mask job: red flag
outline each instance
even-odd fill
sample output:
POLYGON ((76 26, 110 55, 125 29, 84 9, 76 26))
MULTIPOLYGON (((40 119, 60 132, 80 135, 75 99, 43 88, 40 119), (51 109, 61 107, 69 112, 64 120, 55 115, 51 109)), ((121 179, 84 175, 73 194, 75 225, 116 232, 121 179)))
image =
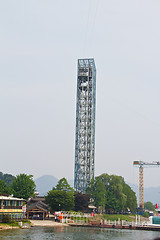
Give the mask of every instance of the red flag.
POLYGON ((158 209, 158 204, 156 202, 155 209, 158 209))

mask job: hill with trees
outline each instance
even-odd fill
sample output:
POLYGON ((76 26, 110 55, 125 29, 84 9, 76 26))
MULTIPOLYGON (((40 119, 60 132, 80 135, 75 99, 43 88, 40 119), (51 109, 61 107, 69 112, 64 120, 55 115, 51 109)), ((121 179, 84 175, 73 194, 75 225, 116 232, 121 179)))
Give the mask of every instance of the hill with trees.
POLYGON ((9 174, 3 174, 1 171, 0 174, 0 180, 4 181, 7 185, 8 186, 12 183, 15 178, 13 175, 9 174))

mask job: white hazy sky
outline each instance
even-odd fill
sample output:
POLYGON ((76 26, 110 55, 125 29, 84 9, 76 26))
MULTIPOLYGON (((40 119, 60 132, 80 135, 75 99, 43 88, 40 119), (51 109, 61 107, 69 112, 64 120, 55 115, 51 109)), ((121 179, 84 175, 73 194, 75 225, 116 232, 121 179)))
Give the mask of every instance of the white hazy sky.
MULTIPOLYGON (((160 30, 160 0, 83 0, 79 1, 73 0, 0 0, 0 7, 0 171, 14 175, 22 173, 33 174, 35 178, 48 173, 58 178, 65 176, 69 179, 73 178, 74 168, 76 97, 77 65, 77 58, 83 58, 94 57, 96 63, 97 73, 96 135, 96 149, 95 176, 104 173, 122 175, 127 182, 138 183, 138 169, 133 167, 133 160, 141 159, 150 162, 156 160, 160 161, 160 30)), ((144 175, 145 186, 160 186, 160 168, 147 168, 144 175)))

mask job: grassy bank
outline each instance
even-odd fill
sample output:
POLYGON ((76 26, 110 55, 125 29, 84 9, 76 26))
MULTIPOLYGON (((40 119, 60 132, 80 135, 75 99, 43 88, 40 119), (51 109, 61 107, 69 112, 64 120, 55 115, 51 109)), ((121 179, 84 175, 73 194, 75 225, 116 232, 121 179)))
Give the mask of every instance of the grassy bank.
POLYGON ((19 221, 12 221, 14 222, 6 223, 0 223, 0 230, 15 229, 25 226, 31 226, 31 222, 29 221, 20 221, 22 222, 22 226, 20 226, 19 221))
MULTIPOLYGON (((118 221, 118 220, 122 221, 122 220, 127 222, 131 222, 136 221, 136 216, 134 215, 130 215, 114 214, 102 214, 104 215, 99 214, 95 214, 95 215, 96 216, 87 218, 79 217, 71 217, 71 220, 75 221, 73 222, 78 222, 87 223, 91 221, 91 222, 95 222, 100 223, 102 219, 105 220, 105 218, 108 222, 108 220, 113 221, 118 221)), ((144 217, 141 217, 141 221, 142 219, 144 217)))
POLYGON ((120 218, 120 220, 124 220, 130 222, 135 221, 135 215, 129 215, 115 214, 110 214, 112 215, 108 214, 103 214, 103 218, 107 220, 116 221, 114 220, 118 221, 120 218))
POLYGON ((12 223, 0 223, 0 231, 3 230, 17 229, 21 227, 17 224, 19 223, 10 224, 12 223))

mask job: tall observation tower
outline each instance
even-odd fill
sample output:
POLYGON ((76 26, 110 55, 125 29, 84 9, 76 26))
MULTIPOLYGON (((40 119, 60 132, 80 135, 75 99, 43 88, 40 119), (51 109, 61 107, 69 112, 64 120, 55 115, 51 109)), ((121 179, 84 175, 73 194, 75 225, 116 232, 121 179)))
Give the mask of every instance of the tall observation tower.
POLYGON ((74 188, 78 191, 85 193, 86 188, 88 184, 94 177, 94 171, 95 149, 95 116, 96 94, 96 69, 94 59, 78 59, 77 86, 77 95, 76 118, 76 128, 75 151, 75 163, 74 184, 74 188))

